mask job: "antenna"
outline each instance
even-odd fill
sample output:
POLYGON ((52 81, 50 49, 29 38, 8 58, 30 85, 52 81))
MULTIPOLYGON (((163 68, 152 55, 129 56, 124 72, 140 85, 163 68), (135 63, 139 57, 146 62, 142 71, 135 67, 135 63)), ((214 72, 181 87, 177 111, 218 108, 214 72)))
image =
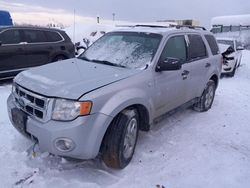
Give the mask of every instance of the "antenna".
POLYGON ((99 25, 100 21, 100 17, 101 16, 97 15, 97 22, 99 25))

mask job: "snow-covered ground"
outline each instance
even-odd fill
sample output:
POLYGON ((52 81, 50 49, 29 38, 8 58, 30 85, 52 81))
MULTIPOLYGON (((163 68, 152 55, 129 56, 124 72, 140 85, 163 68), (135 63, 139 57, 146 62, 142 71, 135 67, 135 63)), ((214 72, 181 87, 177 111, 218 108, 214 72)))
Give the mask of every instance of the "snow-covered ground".
POLYGON ((0 187, 35 187, 33 188, 45 187, 96 188, 101 187, 120 188, 124 187, 129 188, 153 188, 163 186, 167 188, 248 188, 250 184, 250 118, 249 114, 250 108, 250 51, 244 51, 243 56, 242 65, 236 73, 235 78, 223 78, 220 83, 212 109, 205 113, 201 113, 195 112, 189 109, 179 112, 157 124, 153 128, 149 133, 141 133, 133 160, 128 167, 123 170, 119 171, 108 169, 97 159, 90 161, 67 161, 64 159, 44 153, 42 154, 38 152, 34 158, 25 151, 33 144, 31 142, 19 134, 12 126, 8 119, 6 105, 6 100, 11 90, 10 84, 2 84, 0 87, 0 136, 1 140, 0 145, 0 187))

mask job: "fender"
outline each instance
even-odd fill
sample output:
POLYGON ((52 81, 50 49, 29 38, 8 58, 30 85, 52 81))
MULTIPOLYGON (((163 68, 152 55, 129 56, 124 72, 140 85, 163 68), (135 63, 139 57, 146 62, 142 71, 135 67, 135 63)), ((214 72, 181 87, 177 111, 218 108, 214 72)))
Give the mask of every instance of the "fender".
POLYGON ((149 123, 152 121, 153 117, 153 103, 152 99, 150 99, 146 93, 146 92, 141 89, 137 88, 131 88, 121 91, 118 92, 110 98, 100 107, 99 112, 109 116, 113 117, 113 118, 123 110, 130 106, 136 105, 140 105, 144 106, 147 110, 149 114, 149 123))

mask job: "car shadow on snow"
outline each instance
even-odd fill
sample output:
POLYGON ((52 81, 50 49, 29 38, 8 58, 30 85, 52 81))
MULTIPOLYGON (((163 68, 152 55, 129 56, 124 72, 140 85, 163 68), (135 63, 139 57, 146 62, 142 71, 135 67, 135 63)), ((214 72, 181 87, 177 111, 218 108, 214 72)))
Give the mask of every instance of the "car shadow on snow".
POLYGON ((48 152, 42 153, 40 152, 39 148, 35 147, 35 153, 29 148, 27 152, 27 158, 26 165, 35 170, 34 171, 39 177, 46 180, 55 181, 51 179, 53 178, 71 179, 72 180, 86 183, 86 182, 95 184, 99 186, 104 186, 102 185, 108 186, 115 183, 119 179, 116 174, 116 171, 108 168, 102 161, 100 155, 94 159, 90 160, 81 160, 57 156, 47 153, 48 152), (50 174, 54 174, 51 178, 50 174))
POLYGON ((115 185, 118 181, 123 179, 131 170, 136 171, 141 168, 143 169, 143 165, 147 163, 147 159, 151 160, 150 154, 151 150, 155 149, 155 145, 157 144, 157 140, 161 141, 165 140, 167 144, 171 144, 171 140, 166 139, 173 129, 174 129, 178 126, 184 125, 180 122, 186 117, 196 113, 189 109, 180 109, 170 115, 165 115, 154 124, 149 132, 140 132, 136 149, 135 154, 129 166, 123 170, 114 170, 107 167, 105 165, 102 161, 100 156, 99 156, 92 160, 79 160, 56 156, 48 153, 41 153, 36 145, 35 150, 35 155, 32 155, 33 151, 31 150, 28 152, 26 164, 33 169, 37 169, 36 174, 43 179, 47 180, 52 181, 50 174, 53 174, 53 177, 66 179, 70 179, 82 182, 94 183, 98 186, 107 186, 115 185), (143 161, 141 161, 143 157, 143 161))

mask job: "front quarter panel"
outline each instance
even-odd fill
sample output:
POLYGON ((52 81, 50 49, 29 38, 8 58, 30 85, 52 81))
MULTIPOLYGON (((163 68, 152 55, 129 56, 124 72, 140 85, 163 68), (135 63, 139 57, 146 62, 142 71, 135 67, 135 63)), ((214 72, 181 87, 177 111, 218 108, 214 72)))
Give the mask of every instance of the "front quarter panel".
POLYGON ((106 115, 114 117, 120 112, 124 109, 130 106, 137 104, 143 105, 147 109, 149 113, 149 120, 153 119, 154 105, 154 101, 152 93, 154 90, 154 84, 151 78, 151 74, 146 74, 151 72, 149 71, 143 71, 138 74, 109 85, 94 91, 90 93, 83 96, 80 100, 84 101, 85 100, 89 100, 93 101, 93 105, 91 113, 102 113, 106 115))

